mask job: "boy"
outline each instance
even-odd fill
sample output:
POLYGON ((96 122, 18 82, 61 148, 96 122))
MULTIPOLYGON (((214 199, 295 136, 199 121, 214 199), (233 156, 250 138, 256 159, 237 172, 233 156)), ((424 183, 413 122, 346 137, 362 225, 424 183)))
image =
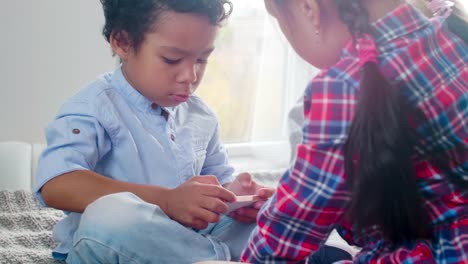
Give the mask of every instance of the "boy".
POLYGON ((167 263, 190 263, 201 260, 223 260, 238 259, 249 235, 261 202, 252 207, 238 210, 229 217, 221 215, 227 212, 227 202, 234 201, 236 195, 257 194, 266 200, 274 191, 257 185, 248 174, 242 174, 232 182, 233 169, 227 164, 227 156, 219 141, 218 122, 213 112, 194 93, 202 78, 208 58, 213 50, 219 24, 229 16, 230 10, 226 12, 225 5, 232 6, 228 0, 196 0, 192 1, 162 0, 101 0, 106 20, 103 33, 122 63, 113 73, 103 75, 63 105, 55 121, 46 130, 48 146, 39 160, 36 191, 38 199, 45 205, 69 212, 67 217, 55 225, 54 236, 59 245, 52 256, 70 263, 90 262, 95 263, 144 263, 148 262, 167 263))

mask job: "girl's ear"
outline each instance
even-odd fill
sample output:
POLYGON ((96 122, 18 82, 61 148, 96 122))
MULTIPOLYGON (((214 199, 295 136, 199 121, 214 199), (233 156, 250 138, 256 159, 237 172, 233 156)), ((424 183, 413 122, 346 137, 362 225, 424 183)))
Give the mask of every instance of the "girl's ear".
POLYGON ((300 10, 305 16, 305 17, 309 19, 312 24, 316 29, 320 29, 320 8, 319 4, 317 0, 302 0, 298 2, 300 2, 300 7, 299 5, 300 10))
POLYGON ((110 37, 109 42, 112 49, 114 53, 118 55, 121 59, 123 61, 125 61, 128 57, 133 48, 130 41, 128 33, 124 31, 120 31, 118 32, 113 32, 110 37))

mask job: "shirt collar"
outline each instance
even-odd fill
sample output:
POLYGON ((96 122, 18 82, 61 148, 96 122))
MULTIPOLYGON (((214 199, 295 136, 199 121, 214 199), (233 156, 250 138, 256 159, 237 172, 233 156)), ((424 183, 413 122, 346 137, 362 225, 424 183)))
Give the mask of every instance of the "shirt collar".
MULTIPOLYGON (((430 24, 430 20, 423 14, 410 4, 403 4, 398 7, 373 23, 372 22, 373 33, 377 46, 381 47, 388 43, 390 43, 394 40, 419 30, 424 27, 428 26, 430 24)), ((346 44, 342 54, 342 59, 356 53, 354 42, 350 39, 346 44)))
POLYGON ((430 20, 410 4, 403 4, 373 23, 374 35, 377 45, 389 42, 395 39, 412 33, 419 30, 424 27, 428 26, 430 24, 430 20))
POLYGON ((156 114, 162 114, 162 108, 169 113, 169 116, 173 115, 175 107, 162 107, 158 106, 155 108, 153 102, 140 93, 128 82, 123 74, 121 66, 119 66, 114 72, 112 76, 111 82, 114 88, 131 104, 141 111, 146 112, 153 112, 156 114))

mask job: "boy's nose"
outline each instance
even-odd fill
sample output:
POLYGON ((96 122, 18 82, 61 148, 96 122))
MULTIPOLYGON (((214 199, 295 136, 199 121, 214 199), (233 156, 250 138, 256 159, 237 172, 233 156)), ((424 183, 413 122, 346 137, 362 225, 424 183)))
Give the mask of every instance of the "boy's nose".
POLYGON ((177 82, 183 83, 192 84, 197 82, 198 78, 197 73, 198 67, 196 64, 187 67, 179 74, 177 82))

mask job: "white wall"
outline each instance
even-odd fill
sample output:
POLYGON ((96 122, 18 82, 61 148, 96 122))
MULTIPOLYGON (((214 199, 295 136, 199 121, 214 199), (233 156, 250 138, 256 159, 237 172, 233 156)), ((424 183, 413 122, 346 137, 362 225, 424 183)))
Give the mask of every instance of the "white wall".
POLYGON ((101 33, 104 21, 100 1, 96 0, 2 0, 0 11, 0 126, 0 141, 9 140, 17 140, 29 142, 44 142, 44 128, 52 120, 61 104, 85 85, 102 73, 113 70, 117 61, 111 56, 110 48, 101 33))

